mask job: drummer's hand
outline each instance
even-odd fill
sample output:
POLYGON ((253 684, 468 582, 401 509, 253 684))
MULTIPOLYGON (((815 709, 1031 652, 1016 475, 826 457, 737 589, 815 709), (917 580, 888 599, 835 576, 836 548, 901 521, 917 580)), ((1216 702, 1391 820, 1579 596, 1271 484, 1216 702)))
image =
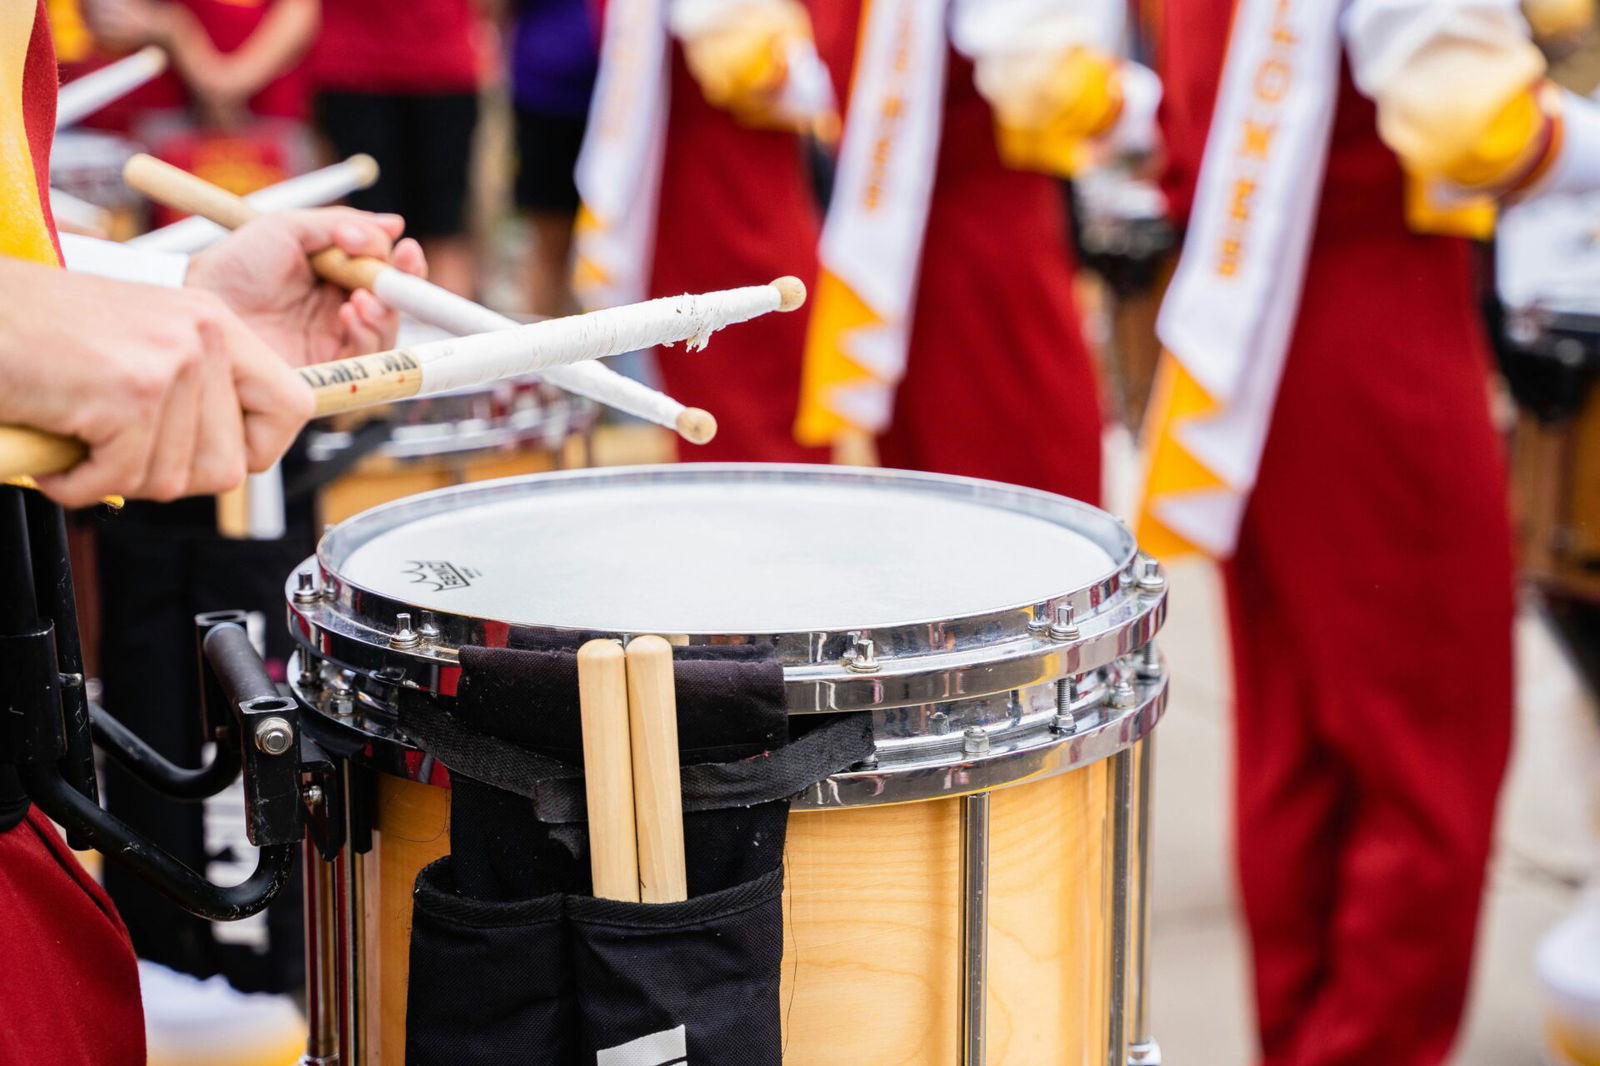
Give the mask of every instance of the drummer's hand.
POLYGON ((311 388, 214 295, 199 291, 123 283, 0 257, 0 290, 7 294, 0 312, 0 423, 25 425, 78 438, 89 446, 89 457, 66 473, 39 479, 41 490, 67 506, 83 506, 110 494, 165 500, 226 490, 277 459, 315 409, 311 388))
POLYGON ((420 246, 412 239, 397 241, 405 225, 399 216, 373 214, 340 207, 275 213, 253 221, 191 258, 185 285, 216 292, 267 344, 296 366, 391 348, 399 316, 368 291, 349 292, 318 279, 308 263, 307 256, 335 245, 350 255, 368 255, 387 260, 400 270, 425 277, 426 265, 420 246))

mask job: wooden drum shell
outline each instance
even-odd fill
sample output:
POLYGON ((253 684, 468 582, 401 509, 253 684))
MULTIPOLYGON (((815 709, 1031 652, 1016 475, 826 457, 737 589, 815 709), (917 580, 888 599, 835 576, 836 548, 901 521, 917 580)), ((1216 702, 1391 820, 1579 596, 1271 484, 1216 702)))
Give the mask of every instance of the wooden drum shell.
MULTIPOLYGON (((791 814, 785 860, 783 1014, 787 1064, 798 1066, 859 1062, 883 1066, 942 1066, 957 1061, 961 999, 960 799, 791 814)), ((1104 760, 1071 772, 1000 789, 991 794, 989 862, 988 1062, 993 1066, 1103 1063, 1110 1034, 1111 881, 1110 762, 1104 760)), ((412 887, 419 869, 449 852, 449 790, 379 774, 373 850, 365 858, 363 1010, 366 1063, 403 1062, 412 887)))

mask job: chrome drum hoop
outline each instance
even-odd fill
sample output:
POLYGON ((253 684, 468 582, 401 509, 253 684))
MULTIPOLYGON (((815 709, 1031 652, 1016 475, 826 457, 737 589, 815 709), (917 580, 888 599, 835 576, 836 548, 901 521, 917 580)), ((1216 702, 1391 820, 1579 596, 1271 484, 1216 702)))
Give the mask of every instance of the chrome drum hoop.
MULTIPOLYGON (((876 753, 865 763, 827 778, 793 798, 794 810, 825 810, 945 799, 1022 784, 1083 768, 1122 752, 1149 734, 1164 714, 1168 695, 1167 672, 1159 657, 1148 651, 1074 680, 1068 715, 1059 696, 1064 679, 988 700, 963 700, 911 708, 887 708, 872 712, 876 753)), ((431 760, 406 757, 417 750, 395 724, 394 682, 348 671, 299 651, 290 660, 291 685, 298 699, 316 715, 313 727, 334 731, 351 740, 364 740, 368 759, 381 771, 431 784, 431 760)))
MULTIPOLYGON (((394 416, 389 438, 372 454, 390 462, 403 464, 444 457, 464 457, 519 449, 554 450, 569 438, 591 431, 600 413, 596 403, 529 379, 391 404, 378 410, 394 416)), ((307 435, 308 454, 313 461, 327 461, 352 445, 355 431, 326 420, 313 424, 307 435)))
MULTIPOLYGON (((981 614, 872 628, 778 632, 666 634, 688 644, 754 644, 772 647, 784 666, 790 713, 826 713, 910 706, 996 695, 1103 668, 1149 643, 1165 619, 1166 588, 1157 568, 1137 552, 1131 533, 1111 515, 1088 505, 1034 490, 941 475, 811 466, 696 464, 561 472, 471 485, 473 503, 526 497, 545 489, 602 480, 610 487, 719 479, 728 483, 785 482, 916 488, 1056 521, 1106 549, 1114 567, 1106 577, 1081 588, 1054 590, 1044 599, 981 614), (1052 627, 1065 614, 1070 624, 1052 627)), ((549 644, 591 636, 631 637, 639 634, 518 625, 417 607, 347 581, 338 573, 338 559, 359 545, 358 534, 372 536, 456 507, 461 489, 444 489, 376 508, 329 530, 317 552, 286 585, 290 629, 299 643, 317 656, 364 674, 386 673, 394 680, 434 692, 458 665, 457 647, 467 644, 549 644), (414 629, 397 630, 403 614, 414 629)))

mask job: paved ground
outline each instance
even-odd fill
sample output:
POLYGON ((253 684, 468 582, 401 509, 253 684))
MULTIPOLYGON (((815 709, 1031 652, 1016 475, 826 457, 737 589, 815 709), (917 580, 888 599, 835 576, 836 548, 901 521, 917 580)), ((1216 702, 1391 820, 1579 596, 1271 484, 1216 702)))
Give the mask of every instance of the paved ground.
MULTIPOLYGON (((1218 582, 1209 567, 1185 564, 1172 575, 1172 614, 1163 643, 1173 667, 1173 700, 1160 734, 1156 784, 1153 959, 1154 1025, 1168 1062, 1181 1066, 1249 1066, 1254 1053, 1244 946, 1237 921, 1226 813, 1230 755, 1227 671, 1218 582)), ((1574 906, 1580 887, 1600 866, 1600 794, 1600 735, 1593 704, 1532 607, 1524 611, 1518 630, 1518 735, 1508 787, 1503 798, 1497 848, 1468 1025, 1453 1066, 1536 1066, 1540 1047, 1540 997, 1533 970, 1533 952, 1540 935, 1574 906)))

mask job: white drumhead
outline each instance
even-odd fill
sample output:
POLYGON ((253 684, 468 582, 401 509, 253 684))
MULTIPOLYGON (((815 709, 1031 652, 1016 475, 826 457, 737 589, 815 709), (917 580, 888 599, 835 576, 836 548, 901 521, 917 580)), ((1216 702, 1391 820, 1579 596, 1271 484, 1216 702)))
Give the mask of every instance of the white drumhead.
POLYGON ((747 633, 873 628, 987 613, 1043 600, 1106 579, 1118 566, 1105 548, 1058 522, 947 491, 929 491, 927 481, 887 482, 885 478, 810 481, 798 473, 793 480, 636 482, 592 477, 549 481, 530 494, 473 493, 497 482, 417 499, 433 501, 428 512, 399 523, 372 523, 380 531, 354 538, 328 561, 348 583, 421 608, 524 625, 626 632, 747 633))

